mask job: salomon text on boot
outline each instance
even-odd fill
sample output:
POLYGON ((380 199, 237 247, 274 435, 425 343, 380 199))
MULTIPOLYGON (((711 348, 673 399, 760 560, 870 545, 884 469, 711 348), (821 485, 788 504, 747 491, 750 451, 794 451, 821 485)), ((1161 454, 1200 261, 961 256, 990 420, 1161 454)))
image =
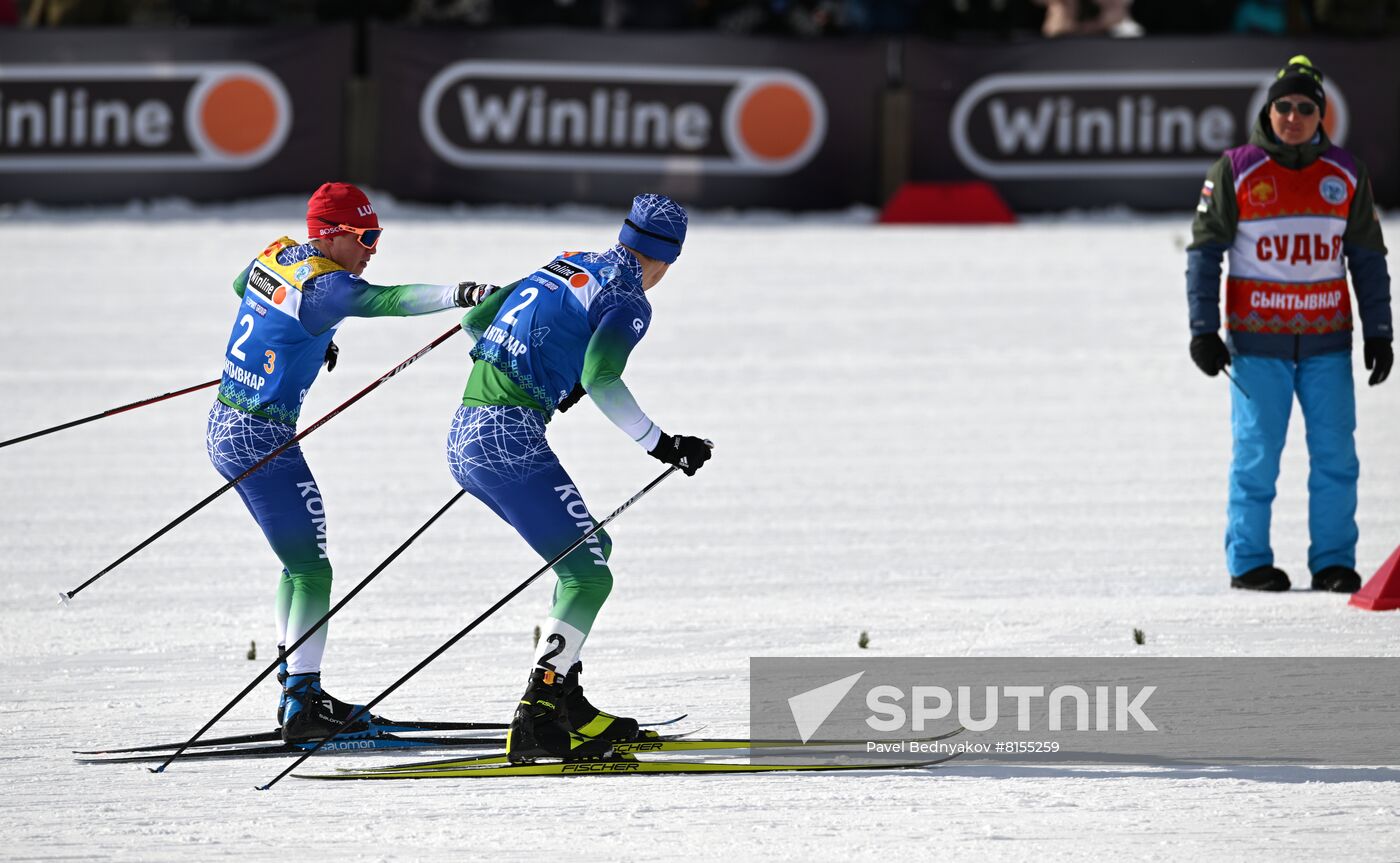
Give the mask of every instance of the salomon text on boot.
POLYGON ((341 732, 342 737, 368 735, 371 731, 370 716, 363 706, 351 705, 334 698, 321 689, 320 673, 290 674, 286 687, 286 705, 282 727, 282 740, 288 744, 318 740, 332 734, 354 716, 354 721, 341 732))

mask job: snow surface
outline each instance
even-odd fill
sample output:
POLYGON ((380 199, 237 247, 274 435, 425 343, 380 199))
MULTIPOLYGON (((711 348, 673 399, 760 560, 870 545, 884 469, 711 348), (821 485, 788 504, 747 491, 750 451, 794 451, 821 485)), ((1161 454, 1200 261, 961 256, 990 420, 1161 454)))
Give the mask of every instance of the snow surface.
MULTIPOLYGON (((626 373, 639 402, 669 431, 712 437, 716 457, 696 478, 672 477, 614 524, 616 586, 586 650, 589 695, 606 708, 652 718, 686 711, 711 734, 747 732, 747 659, 775 655, 856 656, 859 632, 870 632, 869 656, 1395 656, 1398 615, 1357 612, 1334 594, 1257 595, 1228 591, 1221 549, 1229 442, 1227 381, 1202 377, 1189 361, 1182 271, 1189 218, 1047 222, 988 229, 880 228, 851 213, 828 220, 700 216, 680 262, 653 295, 656 324, 626 373)), ((138 766, 78 766, 69 749, 187 736, 261 669, 272 653, 271 598, 279 566, 234 494, 226 495, 61 609, 54 599, 221 484, 204 454, 205 391, 0 451, 0 663, 0 858, 192 860, 283 857, 449 860, 529 855, 565 859, 1302 859, 1400 859, 1399 772, 1337 768, 1051 769, 961 766, 903 774, 317 784, 293 779, 257 793, 282 762, 185 763, 155 777, 138 766)), ((300 200, 259 207, 157 208, 66 214, 17 207, 0 214, 5 306, 0 322, 0 439, 215 377, 234 313, 229 281, 267 241, 298 228, 300 200)), ((442 446, 467 373, 468 339, 459 335, 307 439, 304 447, 327 502, 338 598, 454 493, 442 446)), ((343 699, 369 699, 538 566, 508 528, 466 497, 333 622, 326 686, 343 699)), ((389 210, 387 237, 367 276, 376 281, 513 280, 562 250, 610 243, 613 223, 586 213, 389 210)), ((506 720, 519 694, 551 585, 544 578, 382 705, 387 716, 506 720)), ((1400 541, 1400 381, 1359 393, 1361 571, 1369 576, 1400 541)), ((586 403, 551 426, 551 440, 597 514, 612 510, 660 469, 586 403)), ((448 313, 413 320, 351 321, 340 332, 341 362, 307 397, 305 426, 456 322, 448 313)), ((1274 514, 1277 561, 1306 584, 1306 457, 1296 425, 1274 514)), ((275 692, 265 684, 214 733, 271 727, 275 692)), ((386 763, 385 756, 328 758, 320 764, 386 763)))

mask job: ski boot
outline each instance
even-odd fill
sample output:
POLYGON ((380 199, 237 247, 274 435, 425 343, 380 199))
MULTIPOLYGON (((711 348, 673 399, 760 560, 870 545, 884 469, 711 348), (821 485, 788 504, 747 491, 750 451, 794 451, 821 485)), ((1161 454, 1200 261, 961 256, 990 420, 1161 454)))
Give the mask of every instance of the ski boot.
POLYGON ((353 717, 354 721, 337 736, 344 737, 359 737, 370 736, 372 718, 362 705, 351 705, 334 698, 321 689, 320 674, 316 673, 294 674, 288 677, 286 689, 286 706, 281 731, 284 743, 295 743, 315 741, 330 735, 353 717))
POLYGON ((612 742, 630 742, 642 738, 636 719, 616 716, 602 711, 592 705, 584 696, 579 680, 582 668, 582 662, 575 662, 565 679, 565 684, 569 691, 566 701, 568 723, 579 736, 612 742))
POLYGON ((554 671, 537 667, 532 670, 527 687, 514 713, 507 736, 506 748, 508 760, 512 763, 528 762, 543 757, 571 760, 583 760, 605 756, 611 748, 611 741, 589 738, 575 733, 569 722, 567 704, 571 693, 566 676, 554 671))

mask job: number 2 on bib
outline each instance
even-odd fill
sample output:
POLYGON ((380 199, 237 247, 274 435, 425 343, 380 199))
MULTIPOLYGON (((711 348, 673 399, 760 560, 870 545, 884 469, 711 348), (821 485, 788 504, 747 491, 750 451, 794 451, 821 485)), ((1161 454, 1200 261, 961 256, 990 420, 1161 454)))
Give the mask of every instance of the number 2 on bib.
POLYGON ((517 322, 516 314, 530 305, 537 297, 539 293, 539 289, 534 287, 528 287, 521 291, 520 296, 523 300, 505 313, 501 320, 502 323, 508 326, 513 325, 517 322))
POLYGON ((254 325, 254 317, 250 314, 246 314, 239 320, 238 325, 244 328, 243 332, 233 343, 230 347, 229 352, 235 359, 242 361, 246 361, 247 357, 241 348, 244 343, 251 337, 254 325))

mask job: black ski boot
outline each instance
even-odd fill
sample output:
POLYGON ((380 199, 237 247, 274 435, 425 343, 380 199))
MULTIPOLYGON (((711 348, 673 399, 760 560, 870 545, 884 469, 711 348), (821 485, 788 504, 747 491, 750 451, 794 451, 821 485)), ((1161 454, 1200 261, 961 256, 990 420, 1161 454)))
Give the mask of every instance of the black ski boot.
POLYGON ((287 743, 311 742, 326 737, 334 732, 353 716, 355 720, 339 736, 343 738, 371 736, 370 714, 361 705, 351 705, 334 698, 321 689, 319 673, 289 675, 286 689, 286 707, 281 731, 283 741, 287 743))
POLYGON ((1361 576, 1353 569, 1339 565, 1327 567, 1313 574, 1311 585, 1313 590, 1352 594, 1358 591, 1361 587, 1361 576))
POLYGON ((513 763, 529 762, 541 757, 558 758, 570 760, 602 757, 610 748, 610 742, 583 737, 575 733, 569 722, 566 706, 571 692, 565 676, 554 671, 536 667, 531 673, 527 687, 514 713, 507 736, 506 748, 508 760, 513 763))
POLYGON ((566 702, 568 721, 577 734, 584 737, 613 742, 629 742, 640 738, 639 725, 635 719, 616 716, 602 711, 592 705, 584 696, 579 679, 582 668, 582 662, 575 662, 564 681, 569 690, 566 702))
POLYGON ((1240 575, 1231 578, 1231 588, 1259 591, 1286 591, 1290 589, 1291 583, 1286 573, 1280 569, 1271 565, 1264 565, 1250 570, 1240 575))

